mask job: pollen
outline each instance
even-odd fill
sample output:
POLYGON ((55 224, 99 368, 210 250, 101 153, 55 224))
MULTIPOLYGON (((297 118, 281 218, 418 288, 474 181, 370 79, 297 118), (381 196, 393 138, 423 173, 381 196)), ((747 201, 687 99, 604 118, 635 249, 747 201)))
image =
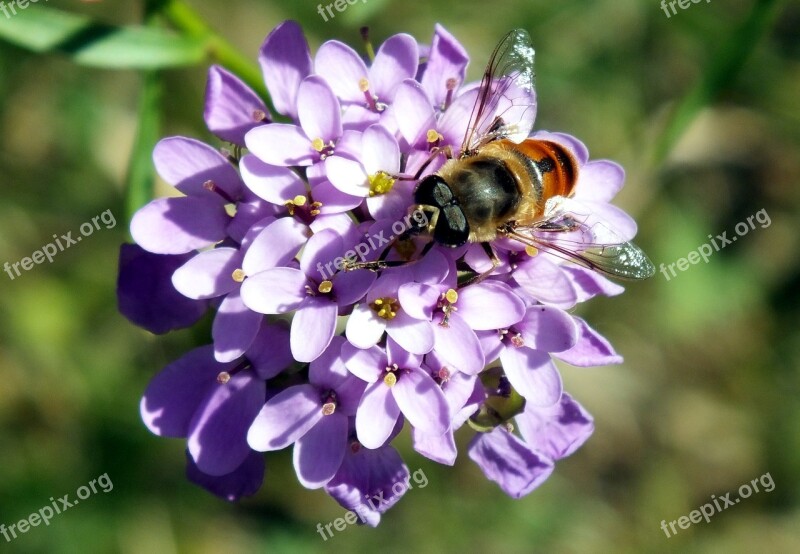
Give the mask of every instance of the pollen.
POLYGON ((395 181, 390 175, 382 171, 380 171, 368 177, 369 183, 369 195, 371 196, 382 195, 388 193, 393 188, 395 181))
POLYGON ((321 293, 325 294, 330 293, 333 287, 332 281, 326 280, 320 283, 318 287, 318 291, 321 293))
POLYGON ((230 373, 224 371, 219 373, 217 377, 217 381, 218 383, 223 385, 228 383, 231 379, 231 377, 230 373))
POLYGON ((454 304, 456 303, 458 299, 458 295, 457 291, 451 288, 445 294, 445 298, 450 304, 454 304))
POLYGON ((395 318, 400 308, 398 300, 393 298, 384 297, 376 299, 370 306, 375 313, 381 318, 387 320, 391 320, 395 318))
POLYGON ((434 129, 429 129, 426 134, 426 139, 428 143, 435 143, 440 141, 444 139, 443 135, 434 129))
POLYGON ((312 148, 318 152, 322 152, 325 146, 323 139, 322 139, 318 137, 314 139, 311 143, 312 148))
POLYGON ((518 333, 514 335, 510 338, 512 345, 518 348, 524 346, 524 341, 520 333, 518 333))
POLYGON ((393 387, 396 384, 397 380, 395 373, 387 373, 384 378, 383 380, 385 384, 389 387, 393 387))
POLYGON ((297 206, 302 206, 306 204, 307 200, 306 196, 300 195, 296 195, 292 201, 293 204, 297 206))
POLYGON ((537 255, 539 251, 536 247, 529 245, 525 247, 525 251, 529 256, 533 257, 537 255))
POLYGON ((362 92, 367 92, 369 89, 369 81, 365 78, 361 78, 358 83, 359 89, 362 92))
POLYGON ((336 404, 333 402, 326 402, 322 407, 322 413, 324 416, 328 416, 333 414, 335 412, 336 408, 336 404))
POLYGON ((243 269, 240 268, 235 270, 232 273, 232 279, 236 282, 241 283, 245 280, 246 276, 245 271, 244 273, 243 269))

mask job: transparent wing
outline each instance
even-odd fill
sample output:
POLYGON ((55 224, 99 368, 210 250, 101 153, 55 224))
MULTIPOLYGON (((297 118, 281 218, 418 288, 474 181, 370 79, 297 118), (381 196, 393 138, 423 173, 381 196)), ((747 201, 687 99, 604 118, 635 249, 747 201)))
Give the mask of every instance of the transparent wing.
POLYGON ((477 100, 473 109, 461 149, 461 156, 467 155, 486 143, 503 138, 507 138, 517 143, 528 137, 532 129, 536 113, 536 99, 534 77, 534 51, 528 33, 522 29, 516 29, 507 34, 500 42, 493 52, 484 73, 480 86, 477 100))
POLYGON ((545 219, 528 226, 515 225, 506 230, 506 236, 527 245, 550 253, 556 256, 576 263, 591 270, 598 271, 614 277, 637 280, 648 278, 655 274, 655 267, 643 251, 633 243, 622 238, 610 225, 579 209, 575 210, 568 209, 579 205, 566 199, 555 198, 545 219))

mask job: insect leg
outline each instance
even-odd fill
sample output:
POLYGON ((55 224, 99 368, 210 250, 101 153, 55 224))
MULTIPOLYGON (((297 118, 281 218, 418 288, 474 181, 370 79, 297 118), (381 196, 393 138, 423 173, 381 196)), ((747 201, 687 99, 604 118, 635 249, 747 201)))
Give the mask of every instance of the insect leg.
POLYGON ((489 258, 492 265, 492 267, 486 271, 471 277, 464 282, 459 284, 460 288, 468 285, 480 283, 492 274, 497 266, 500 265, 500 261, 497 257, 489 242, 480 242, 481 246, 489 258))

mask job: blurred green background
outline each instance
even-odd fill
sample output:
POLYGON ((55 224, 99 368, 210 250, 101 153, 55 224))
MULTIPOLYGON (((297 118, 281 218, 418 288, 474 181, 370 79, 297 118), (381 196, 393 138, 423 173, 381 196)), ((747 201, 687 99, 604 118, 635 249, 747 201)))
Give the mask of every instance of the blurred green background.
MULTIPOLYGON (((286 17, 301 21, 314 51, 324 39, 339 38, 360 49, 359 26, 369 24, 374 42, 401 31, 429 43, 435 21, 443 24, 464 43, 471 55, 470 77, 477 78, 496 40, 514 26, 528 29, 537 48, 538 129, 566 131, 584 140, 594 158, 613 158, 627 169, 627 185, 616 201, 641 223, 637 241, 657 264, 671 263, 764 208, 772 221, 669 281, 660 273, 646 282, 630 284, 622 297, 596 299, 577 310, 625 356, 624 365, 590 369, 562 367, 567 389, 595 416, 596 432, 541 488, 518 502, 506 497, 463 453, 470 430, 461 435, 461 455, 455 468, 442 467, 412 452, 405 433, 399 442, 410 471, 424 469, 430 485, 409 492, 376 529, 351 526, 325 543, 314 529, 344 514, 324 493, 304 490, 294 478, 289 452, 269 453, 266 484, 258 495, 231 506, 185 481, 184 442, 151 436, 139 419, 138 401, 151 375, 193 345, 209 341, 206 328, 153 337, 118 315, 114 292, 118 245, 127 239, 125 196, 128 165, 136 133, 142 73, 82 67, 63 54, 39 55, 0 41, 0 263, 14 262, 109 208, 119 221, 13 281, 0 273, 0 523, 11 524, 106 472, 115 486, 9 543, 0 537, 0 551, 27 553, 86 553, 405 552, 800 552, 800 186, 800 5, 781 1, 702 2, 667 18, 656 0, 473 1, 365 0, 324 23, 313 2, 188 0, 190 5, 253 61, 266 34, 286 17), (768 472, 776 485, 668 539, 659 526, 768 472)), ((219 144, 202 124, 205 62, 190 68, 163 71, 163 136, 182 134, 219 144)), ((87 14, 111 24, 139 24, 143 18, 142 2, 52 2, 41 6, 87 14)))

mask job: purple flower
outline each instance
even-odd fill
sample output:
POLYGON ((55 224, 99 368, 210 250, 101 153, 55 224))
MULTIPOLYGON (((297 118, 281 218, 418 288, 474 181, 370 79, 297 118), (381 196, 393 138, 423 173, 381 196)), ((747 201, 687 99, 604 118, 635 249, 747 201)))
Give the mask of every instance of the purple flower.
MULTIPOLYGON (((409 489, 409 470, 391 444, 408 421, 415 452, 439 463, 453 465, 459 456, 454 433, 466 423, 475 431, 467 455, 510 496, 518 498, 538 487, 552 472, 556 461, 576 451, 593 433, 593 418, 564 391, 554 358, 581 367, 622 362, 610 343, 583 320, 565 312, 598 295, 615 296, 625 289, 600 275, 557 256, 544 245, 538 254, 505 237, 491 241, 495 261, 479 243, 450 248, 432 242, 415 204, 413 175, 438 171, 450 156, 458 156, 480 92, 480 83, 464 83, 469 57, 459 41, 437 24, 430 47, 422 47, 408 34, 393 35, 380 45, 370 65, 341 41, 326 41, 313 59, 299 24, 287 20, 266 37, 258 57, 273 106, 289 122, 274 123, 265 100, 222 66, 209 68, 204 116, 207 126, 218 138, 234 145, 230 153, 182 136, 159 141, 152 156, 158 173, 183 196, 155 199, 134 214, 130 232, 137 244, 120 250, 119 310, 136 323, 159 333, 195 323, 209 306, 215 311, 211 344, 190 351, 153 377, 140 403, 143 422, 156 435, 187 439, 187 478, 214 494, 231 501, 256 492, 264 481, 264 452, 293 447, 294 468, 302 486, 322 489, 371 527, 409 489)), ((586 146, 570 135, 540 131, 531 136, 561 144, 578 162, 578 179, 571 197, 551 199, 544 207, 547 218, 563 206, 583 226, 566 234, 534 230, 555 243, 611 244, 630 240, 637 231, 635 221, 610 202, 625 182, 622 167, 608 160, 590 160, 586 146)), ((523 141, 536 113, 534 91, 499 74, 492 87, 509 86, 480 124, 491 125, 495 114, 519 129, 507 138, 523 141)))
POLYGON ((290 387, 273 396, 263 407, 249 429, 247 439, 250 446, 257 451, 268 451, 282 449, 294 443, 294 464, 300 483, 309 488, 321 488, 332 478, 339 468, 344 457, 349 430, 349 417, 355 415, 358 402, 365 388, 364 383, 347 372, 339 352, 345 339, 336 336, 324 353, 309 365, 309 383, 290 387))
POLYGON ((275 123, 258 127, 247 133, 245 141, 249 150, 265 163, 281 166, 307 166, 317 163, 334 154, 337 142, 343 133, 340 104, 327 82, 318 76, 312 75, 302 80, 297 93, 297 108, 299 125, 275 123))
POLYGON ((387 441, 401 414, 409 421, 414 428, 430 434, 441 435, 449 428, 450 420, 447 400, 438 385, 427 371, 421 369, 421 357, 405 352, 390 336, 384 349, 375 346, 362 350, 346 342, 342 348, 342 356, 349 371, 368 383, 360 402, 356 416, 356 429, 359 442, 368 448, 378 448, 387 441))

